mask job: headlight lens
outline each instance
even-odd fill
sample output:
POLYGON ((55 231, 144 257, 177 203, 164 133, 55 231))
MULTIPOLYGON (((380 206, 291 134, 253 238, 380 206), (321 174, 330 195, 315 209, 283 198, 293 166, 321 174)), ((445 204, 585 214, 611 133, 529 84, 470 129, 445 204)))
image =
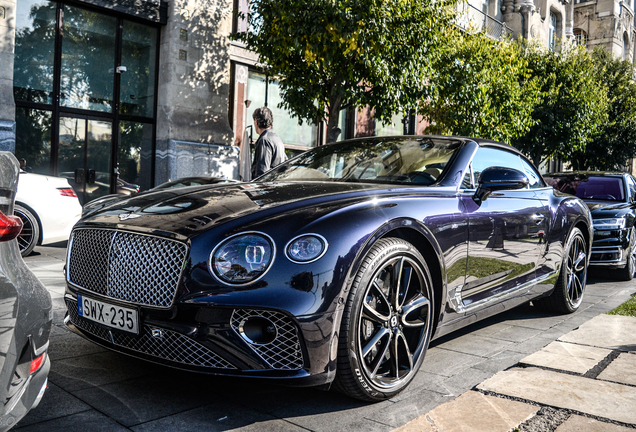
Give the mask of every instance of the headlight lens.
POLYGON ((612 230, 621 229, 625 227, 626 220, 623 218, 609 218, 607 219, 597 219, 593 220, 593 224, 595 229, 600 230, 612 230))
POLYGON ((314 234, 309 234, 298 237, 290 242, 287 247, 286 250, 288 258, 292 261, 300 263, 304 263, 311 262, 321 257, 325 253, 327 246, 326 240, 321 236, 314 234))
POLYGON ((245 233, 228 239, 215 248, 210 257, 209 266, 214 275, 221 281, 229 284, 238 285, 248 284, 257 280, 265 274, 272 264, 275 250, 273 241, 266 235, 259 233, 245 233))

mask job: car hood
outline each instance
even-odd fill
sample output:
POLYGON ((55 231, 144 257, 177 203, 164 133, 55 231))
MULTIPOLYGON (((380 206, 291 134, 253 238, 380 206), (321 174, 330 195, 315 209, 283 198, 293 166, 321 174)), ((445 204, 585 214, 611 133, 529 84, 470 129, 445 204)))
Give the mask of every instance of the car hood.
POLYGON ((337 200, 365 200, 372 196, 390 194, 419 194, 429 192, 434 194, 449 193, 441 188, 427 187, 406 188, 383 185, 351 183, 299 182, 278 182, 274 183, 250 183, 204 186, 162 190, 133 197, 110 204, 103 209, 82 219, 77 227, 84 225, 104 224, 130 229, 151 232, 170 232, 188 237, 199 232, 240 217, 277 208, 276 211, 287 211, 306 206, 316 206, 337 200))
POLYGON ((608 203, 597 202, 589 201, 591 202, 586 201, 586 204, 590 210, 592 215, 593 219, 607 218, 614 217, 622 217, 627 214, 633 211, 634 207, 634 203, 624 203, 626 202, 608 204, 608 203))

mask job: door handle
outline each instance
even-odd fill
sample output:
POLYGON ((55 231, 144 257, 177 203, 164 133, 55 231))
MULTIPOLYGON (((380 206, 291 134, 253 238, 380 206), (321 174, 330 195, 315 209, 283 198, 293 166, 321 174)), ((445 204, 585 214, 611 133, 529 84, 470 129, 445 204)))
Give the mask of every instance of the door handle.
POLYGON ((539 225, 545 220, 546 216, 543 214, 534 214, 532 217, 536 224, 539 225))

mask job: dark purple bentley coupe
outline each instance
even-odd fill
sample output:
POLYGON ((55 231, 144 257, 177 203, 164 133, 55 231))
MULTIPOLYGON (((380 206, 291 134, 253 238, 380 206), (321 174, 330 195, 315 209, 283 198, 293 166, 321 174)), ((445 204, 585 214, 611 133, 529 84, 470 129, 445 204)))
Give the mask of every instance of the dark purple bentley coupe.
POLYGON ((166 365, 205 373, 280 379, 296 385, 333 386, 352 397, 370 401, 386 399, 405 389, 417 373, 431 339, 527 301, 562 314, 577 310, 584 294, 592 231, 590 212, 581 200, 548 187, 530 162, 510 146, 477 139, 409 136, 359 139, 318 147, 284 163, 253 182, 161 190, 113 203, 79 221, 71 235, 67 260, 66 325, 88 339, 116 351, 166 365))

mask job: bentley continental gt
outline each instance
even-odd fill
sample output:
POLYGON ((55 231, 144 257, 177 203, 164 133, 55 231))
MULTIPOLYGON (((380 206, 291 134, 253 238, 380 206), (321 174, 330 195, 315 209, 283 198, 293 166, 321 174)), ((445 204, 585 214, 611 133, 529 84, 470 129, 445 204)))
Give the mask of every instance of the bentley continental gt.
POLYGON ((421 365, 430 341, 468 324, 529 301, 559 313, 572 313, 580 306, 585 289, 592 231, 590 212, 580 199, 551 189, 527 158, 510 146, 479 139, 426 136, 354 139, 315 148, 286 162, 252 182, 160 190, 113 203, 83 218, 74 228, 69 243, 66 268, 66 325, 87 339, 121 353, 178 368, 205 373, 286 380, 290 385, 331 386, 357 399, 375 401, 392 397, 409 385, 421 365))

